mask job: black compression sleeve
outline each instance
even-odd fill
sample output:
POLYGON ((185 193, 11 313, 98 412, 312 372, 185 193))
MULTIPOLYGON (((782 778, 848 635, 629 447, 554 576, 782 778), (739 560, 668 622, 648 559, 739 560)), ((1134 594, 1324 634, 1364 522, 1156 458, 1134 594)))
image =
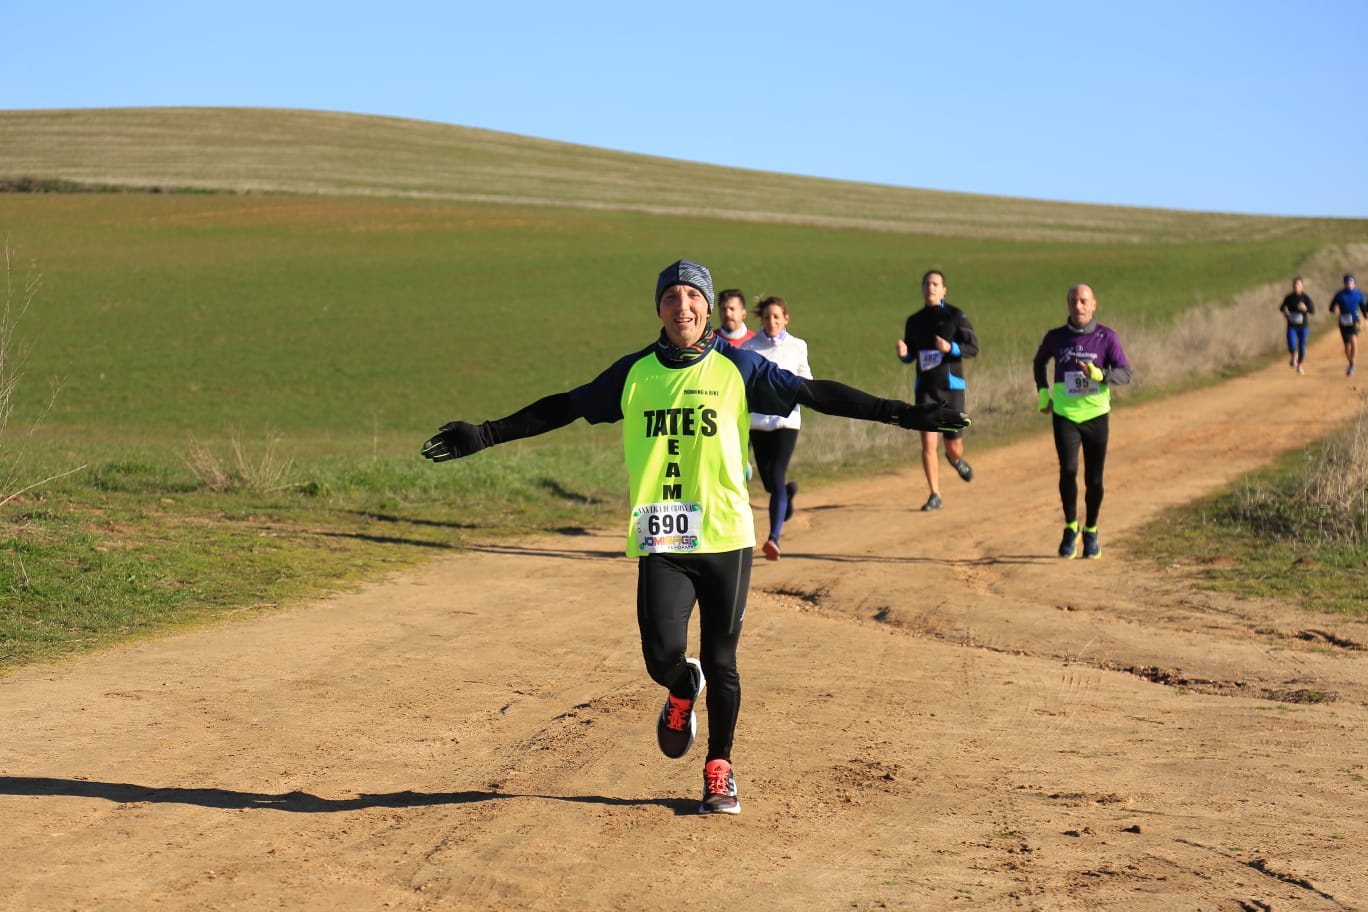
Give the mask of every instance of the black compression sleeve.
POLYGON ((565 392, 547 396, 504 418, 484 423, 490 438, 488 442, 492 445, 542 434, 563 427, 581 416, 572 403, 570 393, 565 392))
POLYGON ((890 423, 893 418, 896 401, 877 397, 858 389, 833 380, 804 380, 796 400, 799 405, 807 406, 821 413, 844 417, 890 423))

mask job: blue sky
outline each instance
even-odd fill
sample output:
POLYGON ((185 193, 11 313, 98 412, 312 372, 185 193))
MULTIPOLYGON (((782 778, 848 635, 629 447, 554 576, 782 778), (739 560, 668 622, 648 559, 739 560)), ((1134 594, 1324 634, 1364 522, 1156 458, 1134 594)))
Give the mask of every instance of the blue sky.
POLYGON ((1044 199, 1242 213, 1368 217, 1368 2, 1158 1, 1139 3, 878 2, 850 0, 802 12, 792 3, 507 2, 331 3, 23 3, 5 13, 6 74, 0 98, 4 109, 148 106, 261 106, 378 114, 478 127, 592 146, 745 168, 905 186, 1044 199))

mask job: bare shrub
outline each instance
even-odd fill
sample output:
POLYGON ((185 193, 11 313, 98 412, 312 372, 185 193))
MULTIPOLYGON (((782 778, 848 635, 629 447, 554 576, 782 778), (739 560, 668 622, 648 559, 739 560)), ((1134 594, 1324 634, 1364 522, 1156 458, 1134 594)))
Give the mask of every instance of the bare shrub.
POLYGON ((1297 500, 1307 508, 1308 514, 1321 519, 1318 530, 1322 538, 1358 542, 1368 541, 1368 408, 1361 409, 1355 421, 1345 432, 1330 439, 1315 462, 1308 453, 1308 470, 1303 473, 1297 500))
POLYGON ((1356 546, 1368 541, 1368 407, 1361 408, 1356 420, 1341 432, 1303 450, 1300 468, 1295 472, 1253 477, 1219 500, 1216 511, 1256 538, 1301 543, 1316 541, 1332 544, 1345 543, 1356 546))
POLYGON ((264 447, 259 456, 253 457, 237 434, 231 436, 232 461, 229 467, 210 449, 192 438, 183 459, 202 486, 214 491, 228 491, 245 490, 258 492, 282 490, 293 486, 287 479, 293 467, 293 458, 281 458, 277 450, 281 437, 276 433, 268 433, 264 447))
POLYGON ((183 458, 187 466, 197 479, 201 486, 213 491, 223 491, 231 489, 235 486, 233 478, 213 452, 192 437, 187 446, 187 451, 183 458))

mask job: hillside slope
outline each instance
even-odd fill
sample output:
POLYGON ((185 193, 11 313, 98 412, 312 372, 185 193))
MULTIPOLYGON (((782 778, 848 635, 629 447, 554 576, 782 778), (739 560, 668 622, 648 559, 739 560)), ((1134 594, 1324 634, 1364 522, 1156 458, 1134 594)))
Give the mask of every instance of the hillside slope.
POLYGON ((740 219, 954 236, 1061 241, 1175 241, 1270 237, 1344 225, 1334 220, 1261 217, 1060 203, 933 191, 775 174, 617 152, 478 129, 413 120, 317 111, 238 108, 142 108, 0 111, 0 183, 27 179, 118 187, 321 194, 358 194, 602 208, 666 214, 727 215, 740 219))

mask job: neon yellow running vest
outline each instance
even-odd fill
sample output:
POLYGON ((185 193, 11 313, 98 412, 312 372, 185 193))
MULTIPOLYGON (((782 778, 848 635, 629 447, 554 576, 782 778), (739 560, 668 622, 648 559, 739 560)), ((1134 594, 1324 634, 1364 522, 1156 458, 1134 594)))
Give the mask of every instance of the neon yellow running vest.
POLYGON ((743 377, 730 360, 711 351, 686 368, 667 368, 652 354, 638 360, 628 372, 621 399, 624 447, 632 509, 628 527, 627 555, 642 556, 653 553, 716 553, 755 547, 754 522, 745 478, 750 419, 743 377))

